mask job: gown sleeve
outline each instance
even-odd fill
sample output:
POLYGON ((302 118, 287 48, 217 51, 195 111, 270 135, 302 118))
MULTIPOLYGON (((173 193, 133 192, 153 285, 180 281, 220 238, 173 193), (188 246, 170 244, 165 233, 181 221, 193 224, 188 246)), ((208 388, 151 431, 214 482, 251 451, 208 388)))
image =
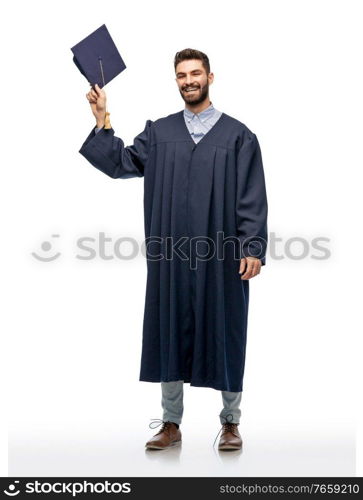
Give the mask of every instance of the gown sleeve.
POLYGON ((261 152, 258 140, 255 134, 250 133, 243 143, 239 151, 237 159, 237 195, 236 204, 237 232, 241 253, 241 258, 249 256, 258 257, 264 266, 266 262, 266 252, 268 235, 267 232, 267 224, 268 206, 263 165, 261 152))
POLYGON ((143 176, 149 153, 150 145, 151 126, 153 122, 147 119, 144 130, 134 139, 133 145, 125 146, 122 139, 114 135, 115 133, 113 129, 105 129, 103 128, 96 133, 94 127, 81 147, 79 151, 92 165, 112 178, 120 178, 124 179, 143 176))

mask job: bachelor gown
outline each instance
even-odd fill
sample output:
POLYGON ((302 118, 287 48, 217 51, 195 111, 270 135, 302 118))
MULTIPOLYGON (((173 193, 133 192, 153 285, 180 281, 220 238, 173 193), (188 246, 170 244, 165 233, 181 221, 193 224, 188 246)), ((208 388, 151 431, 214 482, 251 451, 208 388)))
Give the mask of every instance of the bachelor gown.
POLYGON ((112 178, 144 177, 144 226, 146 249, 147 277, 143 324, 141 363, 139 380, 154 382, 183 380, 191 385, 235 392, 242 391, 246 350, 249 295, 249 280, 241 280, 239 272, 240 258, 247 256, 259 257, 265 266, 267 239, 267 198, 261 152, 256 135, 241 122, 224 113, 196 145, 185 124, 183 110, 154 121, 147 120, 144 130, 134 139, 133 145, 125 146, 123 140, 116 136, 113 129, 101 129, 97 134, 92 130, 79 151, 92 165, 112 178))

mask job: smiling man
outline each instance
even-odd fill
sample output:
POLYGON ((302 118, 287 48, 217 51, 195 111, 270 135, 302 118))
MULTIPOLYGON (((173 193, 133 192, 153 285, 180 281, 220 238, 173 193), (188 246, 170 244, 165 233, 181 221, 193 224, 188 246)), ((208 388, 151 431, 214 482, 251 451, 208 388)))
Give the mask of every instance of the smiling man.
POLYGON ((213 83, 214 77, 213 73, 204 68, 202 62, 193 59, 191 60, 185 60, 177 65, 178 69, 176 73, 176 80, 178 84, 180 93, 186 104, 186 109, 192 108, 193 113, 200 113, 206 106, 209 102, 209 85, 213 83))
POLYGON ((147 246, 147 282, 144 313, 140 381, 161 382, 163 417, 160 421, 161 429, 145 445, 151 449, 162 449, 181 443, 180 425, 182 420, 184 383, 199 387, 212 388, 221 392, 223 407, 219 415, 222 426, 219 449, 241 449, 242 441, 239 430, 246 348, 249 295, 249 280, 259 274, 266 258, 267 238, 267 199, 261 152, 257 137, 245 124, 215 108, 209 97, 209 88, 214 78, 207 55, 195 49, 185 49, 175 55, 174 66, 177 85, 185 104, 185 109, 153 121, 147 120, 144 130, 134 139, 133 145, 125 146, 121 138, 116 137, 113 129, 105 129, 106 93, 97 86, 86 95, 97 122, 79 151, 92 165, 112 178, 144 177, 144 201, 145 235, 147 246))

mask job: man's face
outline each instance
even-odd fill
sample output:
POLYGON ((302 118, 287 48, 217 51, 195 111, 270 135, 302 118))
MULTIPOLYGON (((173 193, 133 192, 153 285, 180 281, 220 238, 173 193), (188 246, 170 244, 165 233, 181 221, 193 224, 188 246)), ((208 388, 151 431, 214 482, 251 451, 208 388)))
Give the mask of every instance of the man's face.
POLYGON ((207 74, 202 64, 202 61, 193 59, 194 60, 186 60, 179 63, 176 68, 176 81, 178 85, 179 91, 184 101, 188 104, 193 105, 197 105, 204 101, 209 96, 209 86, 213 81, 214 75, 211 73, 207 74))

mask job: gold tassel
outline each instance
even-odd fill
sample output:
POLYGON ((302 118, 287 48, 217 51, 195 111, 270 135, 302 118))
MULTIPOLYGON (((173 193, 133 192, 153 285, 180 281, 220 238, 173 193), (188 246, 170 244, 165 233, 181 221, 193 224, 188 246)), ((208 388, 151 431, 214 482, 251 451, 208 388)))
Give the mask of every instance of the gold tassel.
POLYGON ((105 116, 105 120, 104 129, 111 129, 112 127, 111 125, 109 115, 110 117, 110 113, 106 111, 105 116))

